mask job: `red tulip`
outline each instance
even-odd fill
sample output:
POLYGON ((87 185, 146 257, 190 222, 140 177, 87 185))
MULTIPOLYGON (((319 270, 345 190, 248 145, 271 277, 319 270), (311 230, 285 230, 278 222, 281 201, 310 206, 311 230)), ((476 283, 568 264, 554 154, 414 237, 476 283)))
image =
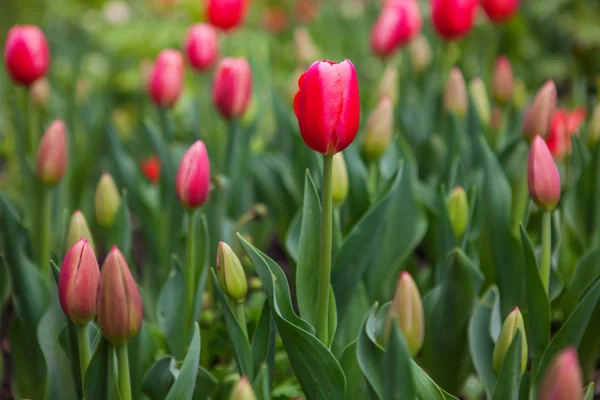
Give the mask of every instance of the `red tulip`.
POLYGON ((82 238, 68 251, 63 261, 60 271, 58 282, 58 289, 60 304, 66 316, 76 323, 81 324, 86 324, 93 319, 96 313, 96 306, 98 286, 100 278, 99 266, 91 246, 85 238, 82 238))
POLYGON ((216 30, 211 25, 203 23, 199 23, 194 25, 188 30, 184 45, 184 51, 189 62, 194 69, 201 72, 211 68, 217 60, 218 54, 218 38, 216 30))
POLYGON ((65 124, 60 120, 55 120, 46 130, 39 144, 36 160, 36 175, 45 185, 53 186, 61 180, 67 168, 68 153, 68 149, 65 124))
POLYGON ((536 203, 538 207, 545 211, 551 211, 559 203, 561 192, 561 186, 559 173, 557 167, 547 146, 542 137, 538 135, 534 138, 529 152, 528 163, 528 185, 531 198, 536 203))
POLYGON ((210 189, 210 167, 209 160, 206 148, 202 141, 196 141, 185 153, 181 161, 176 178, 176 192, 179 199, 184 206, 189 209, 194 209, 200 207, 207 201, 210 189))
POLYGON ((294 100, 294 110, 299 122, 300 131, 303 139, 310 148, 325 155, 331 155, 344 150, 351 144, 356 135, 360 118, 360 103, 358 83, 354 66, 348 59, 338 64, 330 61, 320 61, 313 63, 309 69, 299 79, 298 83, 299 89, 294 100))
POLYGON ((147 89, 152 100, 157 107, 168 108, 172 107, 177 101, 182 91, 184 82, 184 62, 182 54, 179 51, 171 49, 165 49, 160 52, 154 64, 148 80, 147 89))
POLYGON ((387 1, 385 5, 373 27, 371 34, 371 47, 373 51, 377 56, 384 57, 388 56, 394 52, 397 48, 404 45, 417 36, 421 29, 422 23, 422 19, 418 5, 415 0, 394 0, 387 1))
POLYGON ((481 5, 489 19, 494 22, 497 23, 503 22, 507 20, 518 10, 519 4, 519 0, 481 0, 481 5))
POLYGON ((554 112, 551 121, 548 135, 545 140, 548 147, 553 156, 558 159, 563 159, 565 156, 570 154, 572 149, 571 142, 571 135, 578 135, 581 123, 585 120, 586 112, 584 108, 579 108, 571 112, 565 109, 559 109, 554 112))
POLYGON ((39 78, 45 75, 49 65, 50 59, 50 54, 48 44, 46 38, 43 33, 37 26, 29 25, 15 25, 9 30, 5 46, 4 59, 7 70, 10 75, 15 82, 25 86, 29 86, 39 78))
POLYGON ((288 16, 285 9, 281 7, 273 6, 275 7, 270 7, 264 10, 261 15, 261 25, 269 32, 273 34, 278 34, 283 32, 287 28, 288 24, 288 16))
POLYGON ((473 25, 479 0, 431 0, 432 18, 433 25, 438 34, 447 40, 454 40, 459 39, 467 35, 473 25))
POLYGON ((571 134, 578 134, 579 128, 581 124, 585 119, 587 115, 586 108, 580 107, 568 113, 567 123, 568 125, 568 129, 571 134))
POLYGON ((220 63, 214 78, 212 92, 213 102, 224 118, 229 119, 238 118, 244 114, 249 104, 252 90, 252 74, 250 66, 246 60, 242 58, 225 58, 220 63))
POLYGON ((207 0, 207 8, 206 13, 211 24, 225 31, 233 29, 242 23, 245 17, 249 1, 250 0, 207 0))
POLYGON ((579 400, 583 398, 583 390, 582 383, 583 379, 576 348, 568 347, 555 355, 541 382, 537 398, 540 400, 579 400))
POLYGON ((145 159, 141 161, 140 168, 148 180, 152 183, 157 183, 160 179, 160 167, 161 169, 160 159, 156 156, 152 156, 151 158, 145 159))

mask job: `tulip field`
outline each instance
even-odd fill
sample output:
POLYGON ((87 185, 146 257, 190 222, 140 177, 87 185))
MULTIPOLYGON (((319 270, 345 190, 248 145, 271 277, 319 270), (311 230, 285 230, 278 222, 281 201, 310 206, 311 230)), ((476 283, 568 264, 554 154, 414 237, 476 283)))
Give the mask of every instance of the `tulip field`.
POLYGON ((258 400, 281 399, 332 400, 593 400, 600 395, 600 1, 586 0, 3 0, 0 5, 0 37, 4 62, 0 70, 0 399, 65 400, 258 400))

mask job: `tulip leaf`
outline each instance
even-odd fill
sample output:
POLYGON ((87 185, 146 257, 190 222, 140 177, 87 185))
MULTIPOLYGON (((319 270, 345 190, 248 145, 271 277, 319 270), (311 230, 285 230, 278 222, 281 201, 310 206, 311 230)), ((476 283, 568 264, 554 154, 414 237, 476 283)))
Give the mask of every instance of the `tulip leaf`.
POLYGON ((164 357, 155 362, 154 364, 146 374, 143 385, 143 393, 152 400, 163 400, 166 398, 171 387, 175 381, 175 378, 172 371, 174 362, 171 357, 164 357))
POLYGON ((574 272, 570 282, 562 300, 562 305, 565 315, 571 315, 576 308, 582 295, 586 289, 600 274, 600 249, 597 248, 582 256, 574 272))
POLYGON ((594 386, 595 388, 595 386, 593 382, 592 382, 585 388, 584 393, 585 393, 584 398, 583 400, 593 400, 595 396, 594 386))
POLYGON ((314 335, 314 331, 311 326, 301 319, 297 317, 292 308, 290 292, 286 277, 280 267, 271 259, 248 243, 242 236, 238 234, 239 239, 263 284, 283 345, 289 357, 291 364, 305 395, 308 400, 325 399, 340 400, 344 398, 344 390, 346 382, 341 366, 331 352, 314 335))
POLYGON ((521 369, 522 357, 521 353, 522 349, 522 342, 523 338, 519 330, 515 335, 506 353, 499 372, 493 398, 495 400, 519 400, 520 383, 522 374, 521 369))
POLYGON ((254 380, 253 360, 253 356, 251 347, 249 341, 229 305, 226 296, 223 292, 214 269, 211 270, 212 275, 213 289, 217 296, 222 307, 228 335, 233 348, 233 353, 240 375, 247 376, 250 380, 254 380))
POLYGON ((357 357, 357 339, 343 350, 340 356, 340 363, 347 381, 345 400, 356 400, 367 399, 369 398, 369 394, 365 377, 362 372, 357 357))
POLYGON ((200 331, 197 323, 196 322, 194 329, 193 337, 186 357, 177 377, 166 398, 166 400, 191 400, 193 395, 199 366, 200 354, 200 331))
POLYGON ((216 379, 206 370, 200 366, 199 368, 194 391, 193 400, 206 400, 211 398, 211 393, 213 389, 217 384, 216 379))
POLYGON ((165 336, 166 341, 171 354, 178 360, 182 360, 186 353, 186 347, 188 342, 186 332, 180 327, 185 326, 185 315, 180 311, 184 309, 184 296, 180 295, 185 292, 185 283, 182 270, 177 259, 173 259, 173 267, 168 278, 159 295, 157 302, 157 314, 158 322, 165 336))
POLYGON ((298 249, 298 260, 296 268, 296 293, 300 315, 303 319, 315 327, 317 323, 318 315, 317 303, 316 301, 318 290, 318 279, 320 267, 320 240, 316 239, 321 237, 321 206, 317 190, 308 170, 306 174, 304 192, 304 203, 302 213, 301 228, 298 249))
POLYGON ((120 205, 114 217, 112 224, 109 229, 107 240, 107 248, 109 249, 113 246, 117 246, 125 256, 126 258, 130 257, 132 234, 131 224, 129 216, 129 212, 127 206, 127 193, 123 191, 120 205))
POLYGON ((533 360, 535 367, 546 349, 550 340, 550 323, 551 319, 550 310, 550 306, 546 292, 542 283, 532 243, 522 223, 520 227, 521 234, 521 238, 525 259, 526 296, 527 300, 527 313, 526 317, 528 321, 527 328, 527 339, 529 347, 533 355, 533 360))
POLYGON ((362 160, 359 154, 357 144, 352 144, 342 153, 344 158, 347 169, 349 181, 349 192, 346 200, 344 206, 347 210, 348 219, 345 226, 351 227, 354 226, 356 222, 360 220, 369 207, 370 202, 369 198, 368 181, 368 174, 367 169, 362 160))
POLYGON ((498 290, 494 287, 486 293, 481 301, 477 306, 471 318, 469 329, 469 338, 470 352, 476 372, 486 390, 487 397, 491 399, 496 383, 496 376, 493 369, 492 360, 493 351, 495 346, 494 342, 491 337, 489 328, 491 323, 492 311, 498 301, 498 290))
POLYGON ((286 233, 285 242, 285 248, 288 255, 293 261, 297 263, 298 259, 300 236, 301 232, 301 228, 303 220, 303 214, 300 210, 294 217, 291 222, 289 228, 286 233))
MULTIPOLYGON (((253 361, 253 370, 258 372, 263 364, 267 366, 267 375, 269 384, 273 373, 275 352, 276 336, 276 328, 268 302, 265 300, 262 310, 261 315, 253 336, 251 345, 253 361)), ((269 394, 267 391, 267 398, 269 394)))
POLYGON ((415 397, 415 391, 411 367, 412 359, 404 337, 396 320, 392 322, 388 342, 387 348, 382 360, 382 369, 384 373, 383 381, 384 387, 385 399, 411 399, 415 397))
POLYGON ((117 388, 116 371, 116 361, 113 348, 106 339, 99 335, 90 362, 86 371, 84 382, 84 396, 86 400, 118 400, 120 397, 117 388))
POLYGON ((416 398, 420 400, 438 399, 441 400, 458 400, 458 398, 448 393, 439 387, 415 361, 411 361, 412 371, 413 378, 415 382, 415 386, 416 398))
POLYGON ((264 400, 270 400, 270 394, 269 369, 264 362, 260 367, 256 369, 258 372, 257 376, 253 384, 253 388, 257 399, 264 400))
POLYGON ((141 398, 142 394, 144 379, 144 375, 152 366, 155 360, 155 356, 157 349, 150 332, 147 321, 144 321, 138 334, 128 346, 130 366, 130 370, 132 393, 132 398, 141 398))

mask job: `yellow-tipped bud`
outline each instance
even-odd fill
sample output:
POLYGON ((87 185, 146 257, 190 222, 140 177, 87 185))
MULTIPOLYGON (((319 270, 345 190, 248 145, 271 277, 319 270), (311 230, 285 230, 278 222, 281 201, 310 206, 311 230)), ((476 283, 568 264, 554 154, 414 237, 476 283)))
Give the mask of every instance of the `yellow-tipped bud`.
POLYGON ((462 238, 467 228, 469 220, 469 208, 468 199, 466 193, 462 187, 458 186, 451 193, 448 199, 448 207, 450 220, 455 237, 458 239, 462 238))
POLYGON ((485 85, 481 78, 477 77, 472 80, 469 84, 469 90, 481 122, 486 126, 488 126, 490 122, 490 106, 488 96, 486 90, 485 85))
POLYGON ((388 97, 383 97, 371 114, 367 122, 365 137, 363 144, 363 153, 368 161, 376 161, 385 153, 391 144, 393 133, 393 121, 394 117, 392 100, 388 97))
POLYGON ((97 186, 95 197, 95 209, 96 219, 99 225, 104 228, 109 228, 113 222, 116 214, 120 206, 121 200, 118 189, 114 180, 110 174, 104 172, 97 186))
POLYGON ((92 249, 92 251, 95 251, 95 248, 92 235, 90 231, 85 217, 80 210, 76 210, 71 217, 67 236, 66 241, 66 248, 69 249, 73 247, 80 239, 85 238, 92 249))
POLYGON ((247 294, 247 282, 244 270, 239 259, 228 244, 224 242, 219 242, 217 257, 217 274, 223 291, 232 299, 238 303, 244 302, 247 294))
POLYGON ((392 321, 397 320, 400 328, 405 338, 408 347, 413 357, 419 352, 423 344, 425 334, 424 311, 421 296, 418 287, 408 272, 404 271, 401 274, 397 284, 395 293, 389 313, 386 329, 386 335, 388 337, 392 321))
POLYGON ((522 359, 521 366, 521 372, 524 373, 527 365, 528 353, 528 349, 523 319, 522 315, 518 307, 515 307, 513 311, 508 315, 504 322, 493 353, 493 367, 495 372, 499 373, 506 354, 518 330, 521 335, 521 344, 522 342, 521 355, 522 359))
POLYGON ((349 187, 349 182, 346 164, 343 156, 340 151, 333 156, 333 172, 332 195, 333 202, 335 207, 340 207, 346 199, 348 193, 349 187))

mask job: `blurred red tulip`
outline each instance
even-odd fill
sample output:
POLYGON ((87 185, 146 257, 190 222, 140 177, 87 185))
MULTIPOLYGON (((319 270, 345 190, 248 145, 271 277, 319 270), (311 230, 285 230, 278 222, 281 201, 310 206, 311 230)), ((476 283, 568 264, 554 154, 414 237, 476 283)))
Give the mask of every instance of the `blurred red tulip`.
POLYGON ((380 57, 386 57, 393 53, 397 48, 406 44, 418 35, 421 29, 422 24, 422 20, 418 4, 415 0, 394 0, 385 2, 384 7, 375 23, 371 32, 371 47, 374 53, 380 57))
POLYGON ((317 16, 319 12, 319 5, 317 0, 296 0, 294 9, 294 13, 296 17, 301 23, 306 24, 310 24, 317 16))
POLYGON ((50 59, 50 54, 48 44, 45 35, 37 26, 29 25, 15 25, 9 30, 5 45, 4 59, 6 68, 12 79, 17 83, 25 86, 29 86, 39 78, 45 75, 49 65, 50 59))
POLYGON ((532 199, 538 207, 545 211, 549 211, 555 208, 560 199, 561 191, 560 175, 558 169, 548 148, 542 137, 538 135, 534 138, 529 152, 528 163, 528 182, 529 192, 532 199))
POLYGON ((310 148, 325 155, 330 155, 342 151, 351 144, 356 135, 360 118, 360 103, 358 83, 354 66, 348 59, 338 64, 330 61, 320 61, 313 63, 306 73, 301 76, 298 82, 299 89, 294 100, 294 110, 299 122, 300 131, 303 139, 310 148))
POLYGON ((215 105, 223 117, 227 119, 231 119, 240 117, 245 113, 250 101, 252 90, 252 72, 248 63, 244 58, 226 58, 221 61, 215 74, 212 90, 212 98, 215 105))
POLYGON ((568 113, 567 121, 568 129, 571 134, 578 134, 579 128, 582 122, 586 119, 587 113, 586 109, 582 107, 579 107, 568 113))
POLYGON ((466 36, 473 26, 475 18, 478 0, 431 0, 432 23, 435 29, 442 38, 449 40, 455 40, 466 36))
POLYGON ((527 140, 531 140, 537 135, 544 137, 548 135, 549 126, 556 108, 556 100, 557 96, 556 87, 552 80, 548 80, 538 91, 533 101, 525 113, 525 116, 523 122, 523 134, 527 140))
POLYGON ((264 29, 273 34, 277 34, 283 32, 288 25, 288 16, 284 8, 278 7, 269 7, 262 12, 261 17, 261 24, 264 29))
POLYGON ((67 168, 68 156, 68 150, 66 128, 62 120, 55 120, 46 130, 39 144, 36 161, 36 175, 46 185, 52 186, 58 183, 62 178, 67 168))
POLYGON ((574 347, 568 347, 555 355, 541 382, 537 398, 540 400, 579 400, 583 398, 583 388, 582 386, 583 376, 579 362, 577 351, 574 347))
POLYGON ((184 82, 184 61, 181 52, 171 49, 165 49, 160 52, 155 62, 148 81, 147 87, 150 97, 157 107, 166 108, 171 108, 177 101, 182 91, 184 82))
POLYGON ((143 173, 146 177, 151 183, 157 183, 160 179, 160 175, 161 167, 160 160, 157 156, 153 156, 149 158, 142 160, 140 164, 140 167, 143 173))
POLYGON ((186 151, 181 161, 176 178, 176 192, 179 199, 184 206, 189 209, 194 209, 200 207, 207 201, 210 189, 210 164, 206 148, 203 142, 198 140, 186 151))
POLYGON ((578 135, 581 123, 585 120, 586 112, 584 108, 579 108, 571 112, 565 109, 559 109, 554 112, 551 121, 548 135, 545 140, 548 147, 553 156, 558 159, 562 159, 571 153, 572 148, 571 141, 571 135, 578 135))
POLYGON ((249 0, 207 0, 207 8, 206 12, 209 22, 216 27, 225 31, 233 29, 239 26, 244 20, 249 3, 249 0))
POLYGON ((511 16, 517 12, 519 5, 519 0, 481 0, 481 5, 489 19, 495 23, 499 23, 508 20, 511 16))
POLYGON ((201 72, 211 68, 216 62, 218 55, 218 48, 219 44, 217 32, 212 25, 204 23, 198 23, 189 28, 187 33, 184 45, 184 51, 189 62, 194 69, 201 72))

